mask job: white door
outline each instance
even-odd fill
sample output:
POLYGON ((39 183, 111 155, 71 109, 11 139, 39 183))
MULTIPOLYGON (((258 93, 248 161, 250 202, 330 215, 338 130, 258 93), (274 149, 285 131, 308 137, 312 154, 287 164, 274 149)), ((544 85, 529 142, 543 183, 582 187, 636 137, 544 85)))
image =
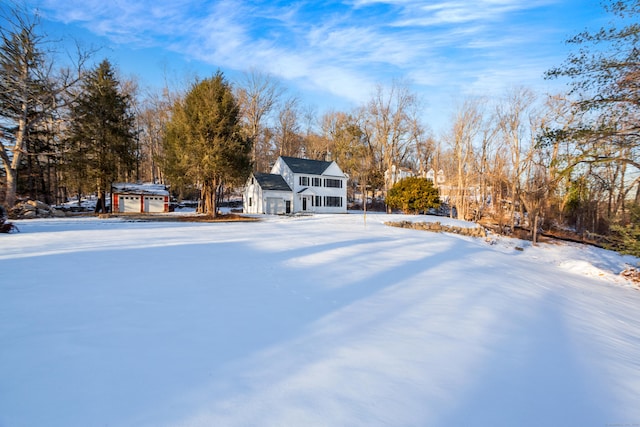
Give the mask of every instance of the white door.
POLYGON ((141 204, 140 196, 132 195, 120 195, 119 204, 120 208, 120 212, 134 212, 138 213, 142 210, 140 208, 141 204))
POLYGON ((266 206, 265 213, 274 215, 276 214, 280 214, 284 213, 284 202, 282 199, 278 198, 267 198, 266 201, 266 206))
POLYGON ((152 212, 156 213, 160 212, 164 212, 164 196, 145 196, 144 202, 145 204, 145 212, 152 212))

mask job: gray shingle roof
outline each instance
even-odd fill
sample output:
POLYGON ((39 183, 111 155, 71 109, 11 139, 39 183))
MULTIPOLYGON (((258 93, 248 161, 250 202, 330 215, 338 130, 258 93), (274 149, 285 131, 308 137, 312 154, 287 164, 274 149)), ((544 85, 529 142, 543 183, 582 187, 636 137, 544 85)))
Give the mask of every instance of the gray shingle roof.
POLYGON ((298 158, 282 156, 283 161, 286 163, 293 173, 299 173, 315 175, 320 175, 333 163, 328 161, 313 160, 298 158))
POLYGON ((258 173, 257 172, 253 174, 256 180, 262 189, 263 190, 286 191, 292 191, 289 186, 281 175, 276 174, 258 173))

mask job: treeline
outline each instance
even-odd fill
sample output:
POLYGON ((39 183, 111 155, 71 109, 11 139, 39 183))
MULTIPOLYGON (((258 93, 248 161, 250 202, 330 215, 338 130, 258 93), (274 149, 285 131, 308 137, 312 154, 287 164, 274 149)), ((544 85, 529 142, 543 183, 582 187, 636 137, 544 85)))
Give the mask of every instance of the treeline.
MULTIPOLYGON (((529 229, 534 239, 538 230, 565 229, 583 236, 604 238, 609 244, 632 251, 638 240, 638 219, 640 215, 639 106, 640 67, 638 46, 640 1, 612 1, 606 8, 617 24, 596 31, 581 33, 569 40, 577 52, 546 74, 545 79, 565 78, 571 83, 567 94, 542 95, 525 88, 513 88, 499 96, 467 98, 459 103, 444 134, 430 132, 421 101, 406 82, 398 81, 375 89, 368 102, 350 111, 330 111, 320 114, 304 104, 275 78, 254 69, 232 84, 219 73, 212 78, 190 82, 185 89, 165 88, 161 93, 143 94, 136 81, 122 78, 107 59, 89 68, 94 52, 78 52, 72 66, 59 67, 50 41, 38 32, 38 18, 19 8, 2 6, 3 20, 0 51, 0 156, 2 160, 0 202, 10 206, 20 197, 39 199, 53 205, 89 193, 103 195, 109 183, 117 180, 168 183, 178 197, 203 196, 203 188, 209 186, 207 196, 216 198, 242 183, 241 174, 221 173, 219 167, 211 168, 215 181, 201 174, 204 163, 187 165, 187 160, 210 149, 206 129, 215 129, 215 150, 200 159, 220 158, 219 152, 244 152, 255 171, 267 172, 279 155, 335 160, 350 177, 349 197, 359 204, 386 194, 403 170, 424 177, 431 169, 445 179, 438 183, 440 195, 457 218, 492 221, 500 230, 529 229), (189 109, 210 109, 211 128, 203 128, 198 135, 190 133, 196 126, 188 114, 189 109), (213 82, 221 103, 209 103, 197 94, 213 82), (226 138, 234 138, 240 149, 229 150, 219 145, 226 138), (232 115, 233 126, 222 129, 227 113, 232 115), (189 145, 189 154, 180 148, 189 145)), ((247 164, 235 158, 243 173, 247 164)))

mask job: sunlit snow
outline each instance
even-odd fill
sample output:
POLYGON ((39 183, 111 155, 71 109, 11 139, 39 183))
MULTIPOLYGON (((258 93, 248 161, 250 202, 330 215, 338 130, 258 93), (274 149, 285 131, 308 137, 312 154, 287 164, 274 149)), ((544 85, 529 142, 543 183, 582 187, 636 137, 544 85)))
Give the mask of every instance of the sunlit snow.
POLYGON ((0 427, 27 426, 598 426, 640 423, 640 291, 617 274, 639 260, 587 246, 551 243, 538 245, 493 236, 488 240, 384 226, 384 220, 426 220, 422 217, 375 215, 350 214, 297 217, 267 217, 256 223, 127 222, 121 219, 69 219, 16 221, 21 233, 0 236, 0 427))

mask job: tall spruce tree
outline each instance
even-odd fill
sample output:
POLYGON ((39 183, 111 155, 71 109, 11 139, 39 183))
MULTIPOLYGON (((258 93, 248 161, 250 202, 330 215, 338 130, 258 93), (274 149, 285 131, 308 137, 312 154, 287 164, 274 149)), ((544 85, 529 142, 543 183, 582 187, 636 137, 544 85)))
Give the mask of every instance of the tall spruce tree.
POLYGON ((242 134, 240 122, 241 118, 239 106, 228 83, 221 72, 217 72, 213 77, 195 82, 183 100, 177 101, 173 107, 171 120, 167 125, 164 145, 165 163, 165 171, 171 182, 175 182, 188 180, 201 187, 201 212, 215 217, 217 213, 217 197, 223 185, 237 183, 246 178, 251 170, 251 140, 242 134))
POLYGON ((108 60, 103 60, 97 67, 88 73, 83 80, 81 93, 71 109, 69 136, 67 140, 68 148, 67 164, 69 172, 74 175, 79 186, 85 182, 89 183, 89 189, 96 191, 98 196, 95 212, 106 212, 106 193, 112 183, 117 180, 125 181, 130 179, 137 159, 134 125, 134 117, 131 111, 131 99, 121 89, 112 66, 108 60))

